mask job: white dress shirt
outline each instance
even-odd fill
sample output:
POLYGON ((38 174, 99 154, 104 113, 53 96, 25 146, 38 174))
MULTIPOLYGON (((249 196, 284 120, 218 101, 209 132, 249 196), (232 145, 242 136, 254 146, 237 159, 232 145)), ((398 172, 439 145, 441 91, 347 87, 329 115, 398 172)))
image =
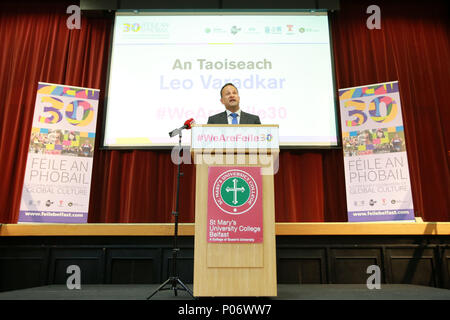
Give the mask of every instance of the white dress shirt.
MULTIPOLYGON (((227 116, 228 124, 232 124, 233 117, 231 115, 232 112, 227 109, 226 108, 227 116)), ((240 125, 240 119, 241 111, 240 109, 235 112, 238 116, 236 117, 238 125, 239 123, 240 125)))

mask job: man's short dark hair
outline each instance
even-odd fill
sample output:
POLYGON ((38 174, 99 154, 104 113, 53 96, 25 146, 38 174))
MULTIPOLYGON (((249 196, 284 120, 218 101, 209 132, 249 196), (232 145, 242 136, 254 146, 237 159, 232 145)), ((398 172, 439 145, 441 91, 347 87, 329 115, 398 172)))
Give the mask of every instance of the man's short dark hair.
POLYGON ((230 85, 234 87, 238 93, 238 90, 234 84, 232 83, 227 83, 224 85, 223 86, 220 91, 221 98, 223 97, 222 94, 223 90, 225 87, 230 85))

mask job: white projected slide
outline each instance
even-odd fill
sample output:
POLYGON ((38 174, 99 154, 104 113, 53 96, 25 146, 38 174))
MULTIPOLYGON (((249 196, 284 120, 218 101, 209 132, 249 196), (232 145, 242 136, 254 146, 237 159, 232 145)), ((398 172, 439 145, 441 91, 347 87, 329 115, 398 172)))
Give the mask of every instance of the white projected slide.
MULTIPOLYGON (((280 141, 282 146, 337 146, 336 114, 328 20, 326 13, 220 13, 160 13, 117 13, 115 22, 109 80, 103 146, 108 147, 146 147, 171 146, 178 143, 178 139, 169 137, 168 132, 183 125, 186 119, 193 118, 197 124, 206 124, 208 117, 225 110, 220 101, 220 89, 226 82, 232 82, 239 90, 241 110, 259 115, 262 124, 279 124, 280 141)), ((190 131, 183 131, 183 144, 190 145, 190 131)))

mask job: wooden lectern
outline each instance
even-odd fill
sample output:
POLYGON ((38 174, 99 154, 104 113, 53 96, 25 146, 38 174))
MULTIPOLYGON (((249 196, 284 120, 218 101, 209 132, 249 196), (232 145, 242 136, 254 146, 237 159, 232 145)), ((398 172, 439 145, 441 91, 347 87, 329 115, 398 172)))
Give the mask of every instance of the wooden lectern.
MULTIPOLYGON (((193 292, 196 297, 245 296, 277 296, 274 189, 274 174, 278 169, 278 157, 279 153, 278 138, 278 125, 194 125, 192 129, 191 152, 196 168, 195 236, 194 263, 194 285, 193 292), (262 211, 262 238, 259 243, 227 242, 221 243, 211 242, 209 230, 208 213, 209 208, 208 201, 212 196, 211 180, 208 176, 212 167, 255 167, 261 167, 262 198, 260 196, 262 211)), ((229 187, 236 197, 238 189, 235 182, 234 189, 229 187)))

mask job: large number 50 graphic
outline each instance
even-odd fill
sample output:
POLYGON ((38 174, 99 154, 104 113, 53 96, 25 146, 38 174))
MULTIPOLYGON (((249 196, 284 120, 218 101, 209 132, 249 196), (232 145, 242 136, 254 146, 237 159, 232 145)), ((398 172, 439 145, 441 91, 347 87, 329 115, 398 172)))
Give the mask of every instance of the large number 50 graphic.
POLYGON ((363 124, 368 120, 368 116, 374 121, 380 123, 386 123, 390 122, 395 119, 398 113, 398 108, 397 104, 394 99, 388 96, 381 96, 375 98, 369 102, 368 107, 369 114, 365 113, 366 107, 366 103, 361 100, 349 100, 344 103, 344 108, 353 108, 350 110, 348 110, 348 117, 352 119, 346 121, 347 127, 359 126, 363 124))
POLYGON ((46 115, 39 115, 39 122, 43 123, 54 124, 59 123, 63 118, 63 111, 67 122, 75 126, 79 126, 81 127, 86 126, 91 123, 94 117, 94 111, 92 106, 87 101, 83 100, 71 100, 67 106, 65 106, 63 101, 57 98, 49 96, 43 96, 40 102, 45 104, 43 112, 48 114, 46 115), (83 109, 82 110, 81 120, 77 117, 79 109, 83 109))

